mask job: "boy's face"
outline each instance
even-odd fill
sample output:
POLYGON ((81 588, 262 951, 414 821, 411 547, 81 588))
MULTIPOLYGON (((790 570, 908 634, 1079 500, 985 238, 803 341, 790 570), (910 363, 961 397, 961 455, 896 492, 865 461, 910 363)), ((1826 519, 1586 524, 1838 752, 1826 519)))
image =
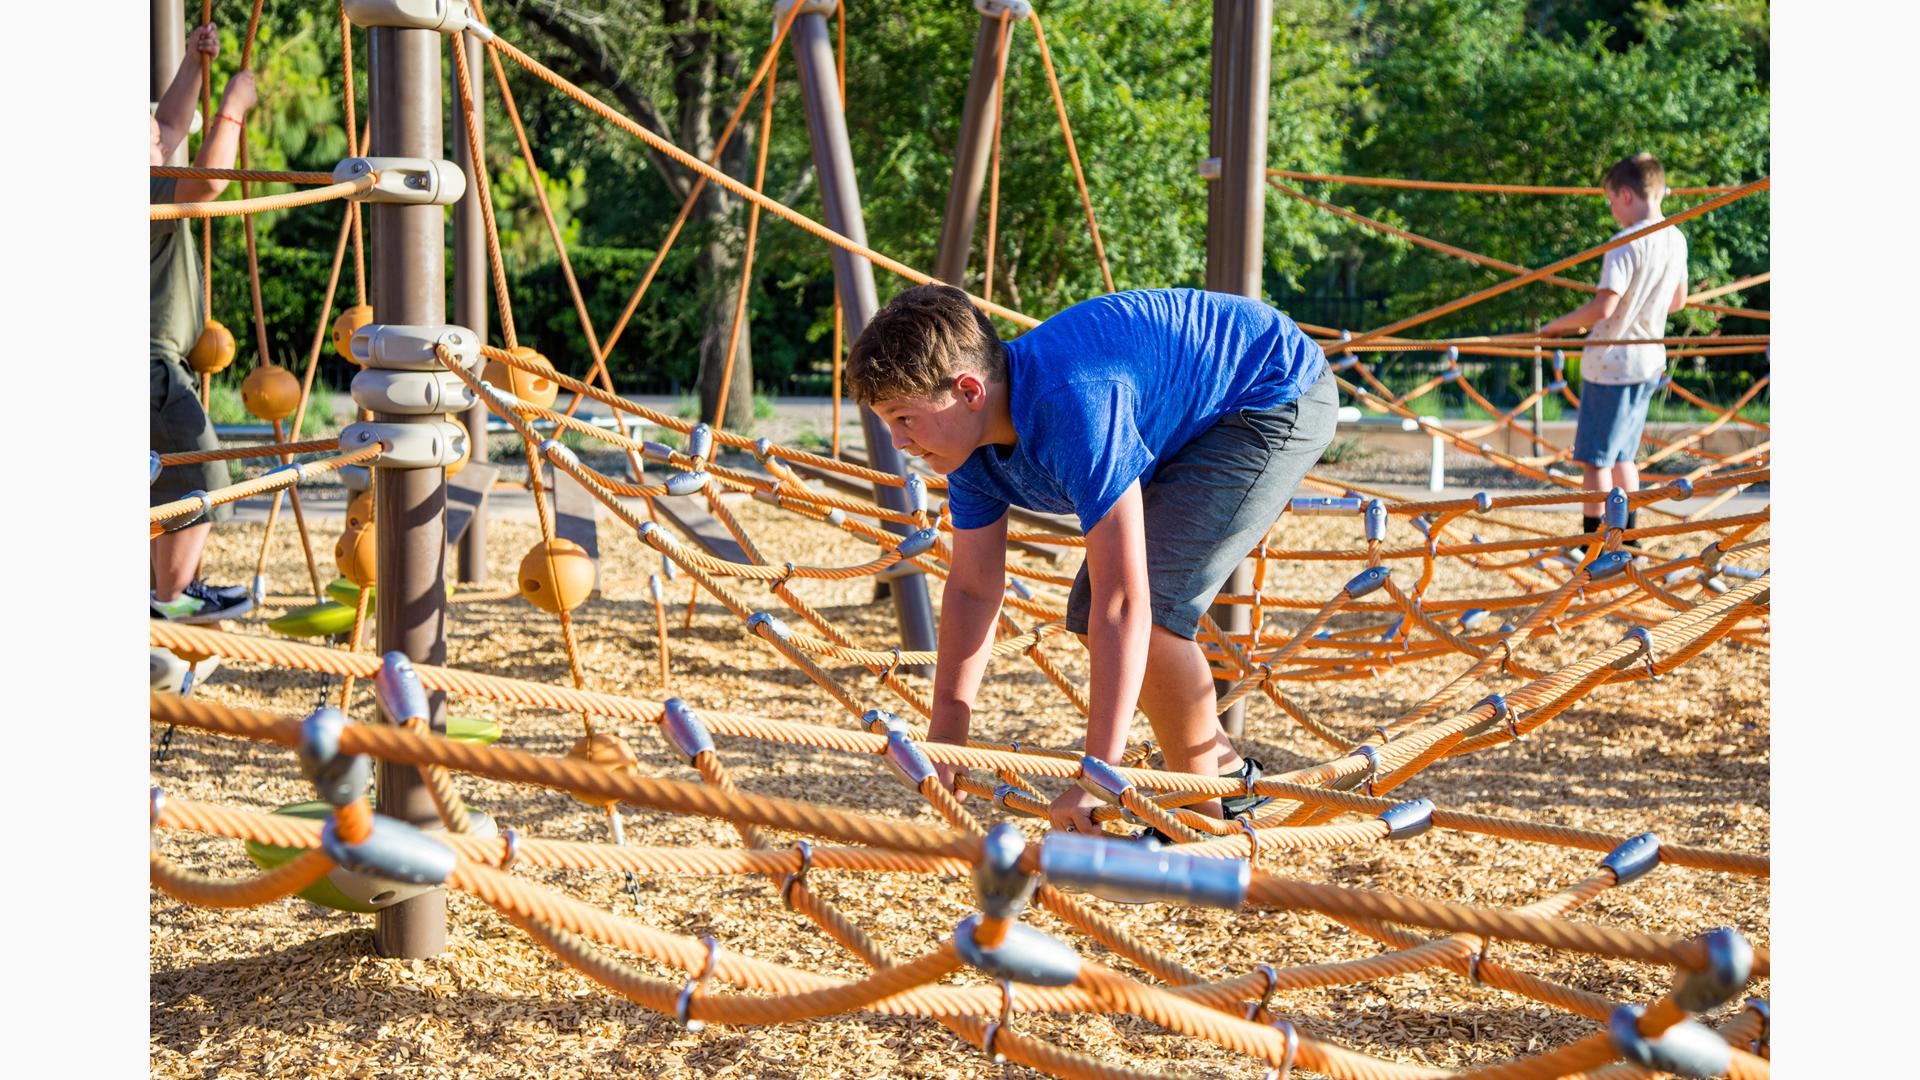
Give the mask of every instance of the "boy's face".
POLYGON ((928 467, 943 475, 956 470, 984 441, 986 426, 984 378, 974 372, 965 372, 954 379, 953 387, 932 397, 891 399, 874 402, 874 412, 889 426, 894 448, 920 458, 928 467))
POLYGON ((1611 215, 1618 225, 1624 228, 1646 218, 1650 205, 1629 189, 1621 188, 1603 188, 1611 215))

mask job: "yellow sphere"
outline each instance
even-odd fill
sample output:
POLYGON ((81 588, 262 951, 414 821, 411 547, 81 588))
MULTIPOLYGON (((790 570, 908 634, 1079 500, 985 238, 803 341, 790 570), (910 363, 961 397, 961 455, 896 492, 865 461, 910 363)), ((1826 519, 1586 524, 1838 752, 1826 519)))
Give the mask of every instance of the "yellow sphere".
POLYGON ((375 579, 376 556, 375 530, 370 524, 360 528, 347 530, 336 543, 334 551, 337 570, 344 577, 358 586, 365 587, 373 584, 375 579))
POLYGON ((347 509, 347 531, 352 531, 372 525, 375 504, 371 490, 362 492, 351 500, 347 509))
POLYGON ((594 561, 580 545, 564 538, 556 538, 551 549, 551 559, 546 541, 536 544, 523 559, 519 567, 518 580, 522 596, 539 609, 555 613, 577 607, 587 599, 593 589, 596 569, 594 561))
POLYGON ((269 422, 286 419, 297 410, 300 394, 300 382, 290 371, 278 365, 268 364, 257 368, 243 380, 241 391, 243 404, 250 414, 269 422))
POLYGON ((213 374, 225 369, 236 356, 236 344, 232 332, 217 320, 208 319, 205 323, 201 334, 188 354, 188 361, 194 371, 201 374, 213 374))
POLYGON ((333 324, 331 334, 334 347, 342 357, 353 360, 350 345, 351 338, 358 329, 372 323, 374 314, 371 305, 360 304, 349 307, 338 316, 333 324))
MULTIPOLYGON (((472 441, 470 438, 461 440, 461 454, 456 460, 445 467, 445 474, 449 479, 459 473, 468 463, 471 457, 472 441)), ((448 415, 447 419, 451 422, 459 422, 456 418, 448 415)))
MULTIPOLYGON (((638 757, 623 740, 609 733, 599 732, 582 738, 565 755, 571 760, 603 768, 616 773, 633 773, 637 771, 638 757)), ((572 791, 573 798, 594 807, 606 807, 618 802, 617 798, 576 791, 572 791)))
MULTIPOLYGON (((550 408, 556 400, 559 388, 552 378, 524 370, 500 361, 490 361, 483 370, 482 379, 498 388, 506 390, 521 400, 543 408, 550 408)), ((521 345, 509 350, 511 354, 522 361, 550 373, 554 372, 552 365, 544 356, 527 346, 521 345)))

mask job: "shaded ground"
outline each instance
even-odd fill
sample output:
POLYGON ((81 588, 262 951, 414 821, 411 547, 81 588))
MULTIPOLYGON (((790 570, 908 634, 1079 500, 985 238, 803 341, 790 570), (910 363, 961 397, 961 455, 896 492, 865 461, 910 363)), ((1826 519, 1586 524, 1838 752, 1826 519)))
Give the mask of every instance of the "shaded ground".
MULTIPOLYGON (((471 897, 453 895, 448 952, 432 961, 393 961, 371 955, 369 920, 290 901, 234 912, 189 908, 155 891, 151 900, 151 1067, 160 1076, 957 1076, 1031 1074, 991 1063, 932 1021, 857 1017, 765 1028, 712 1028, 697 1034, 599 989, 471 897)), ((1604 688, 1523 743, 1439 764, 1398 790, 1448 806, 1749 852, 1768 851, 1768 671, 1765 651, 1723 643, 1660 682, 1604 688)), ((1596 1030, 1596 1024, 1441 972, 1277 996, 1274 1008, 1312 1035, 1400 1062, 1450 1067, 1539 1052, 1596 1030)), ((1268 857, 1263 868, 1301 878, 1496 905, 1522 904, 1586 876, 1596 854, 1436 830, 1408 843, 1268 857)), ((681 935, 715 935, 728 950, 852 978, 865 969, 777 899, 776 887, 757 878, 644 877, 637 911, 616 874, 519 870, 569 895, 681 935)), ((682 630, 688 582, 673 582, 673 692, 701 709, 846 726, 855 722, 709 598, 682 630)), ((1375 954, 1375 944, 1320 916, 1094 904, 1145 939, 1208 976, 1375 954)), ((577 612, 589 688, 659 700, 647 576, 660 562, 611 526, 602 530, 604 595, 577 612)), ((1597 901, 1578 917, 1678 935, 1731 924, 1761 945, 1769 940, 1768 881, 1666 867, 1597 901)), ((875 765, 843 755, 724 737, 718 749, 747 790, 931 823, 934 815, 875 765)), ((973 906, 965 880, 818 872, 816 885, 887 946, 906 956, 934 947, 973 906)), ((264 809, 312 797, 288 751, 184 732, 154 780, 179 796, 264 809)), ((1020 1017, 1017 1027, 1115 1063, 1209 1078, 1259 1075, 1260 1064, 1127 1016, 1020 1017)), ((448 651, 455 666, 553 683, 568 681, 555 619, 518 600, 454 605, 448 651)), ((1372 681, 1289 685, 1294 702, 1340 730, 1360 735, 1445 684, 1466 662, 1455 657, 1393 670, 1372 681)), ((1024 660, 995 666, 976 714, 981 735, 1061 747, 1078 744, 1076 714, 1024 660)), ((532 836, 606 841, 605 817, 563 795, 467 779, 468 801, 532 836)), ((1623 1001, 1647 1002, 1670 987, 1663 970, 1497 943, 1498 961, 1623 1001)), ((848 564, 866 556, 836 533, 746 501, 737 510, 772 559, 848 564)), ((323 688, 319 677, 231 663, 198 692, 212 699, 303 714, 323 688)), ((870 582, 801 583, 797 590, 867 645, 890 642, 891 605, 869 603, 870 582)), ((1330 752, 1276 710, 1255 700, 1244 748, 1276 771, 1325 759, 1330 752)), ((577 717, 455 699, 453 712, 499 718, 518 749, 561 754, 581 731, 577 717)), ((739 839, 727 825, 633 809, 625 815, 629 843, 735 847, 739 839)), ((237 875, 251 870, 237 842, 167 833, 161 850, 202 871, 237 875)), ((262 533, 252 524, 218 530, 207 570, 214 581, 247 580, 262 533)), ((1619 639, 1623 622, 1532 643, 1522 657, 1555 668, 1619 639)), ((1354 572, 1355 563, 1320 563, 1274 571, 1268 582, 1291 596, 1325 598, 1354 572)), ((1350 549, 1360 542, 1353 519, 1305 518, 1287 523, 1288 546, 1350 549)), ((494 584, 504 581, 536 536, 531 523, 495 522, 494 584)), ((649 774, 693 778, 653 730, 622 729, 649 774)), ((273 543, 272 576, 280 592, 307 578, 285 517, 273 543)), ((1449 565, 1431 595, 1452 598, 1512 591, 1449 565)), ((1027 919, 1128 972, 1135 970, 1042 912, 1027 919)), ((328 578, 338 515, 313 520, 315 547, 328 578)), ((1085 657, 1076 644, 1047 647, 1073 678, 1085 680, 1085 657)), ((889 697, 865 671, 840 671, 873 704, 889 697)), ((1272 614, 1269 629, 1298 627, 1302 612, 1272 614)), ((763 588, 741 587, 741 594, 774 609, 763 588)), ((1514 520, 1549 526, 1564 518, 1514 514, 1514 520)), ((373 708, 361 690, 355 716, 373 708)), ((235 628, 265 634, 255 619, 235 628)))

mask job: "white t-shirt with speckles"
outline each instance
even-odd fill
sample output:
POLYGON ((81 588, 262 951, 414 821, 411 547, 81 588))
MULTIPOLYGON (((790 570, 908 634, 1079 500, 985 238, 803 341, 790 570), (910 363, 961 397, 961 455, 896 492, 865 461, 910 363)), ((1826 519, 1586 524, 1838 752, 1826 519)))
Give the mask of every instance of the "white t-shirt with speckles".
MULTIPOLYGON (((1675 295, 1687 282, 1687 242, 1677 227, 1670 226, 1605 253, 1597 288, 1616 292, 1620 299, 1612 315, 1595 323, 1587 336, 1592 339, 1658 338, 1665 336, 1667 318, 1675 295)), ((1666 348, 1661 344, 1592 346, 1582 350, 1582 381, 1612 385, 1637 384, 1660 377, 1666 366, 1666 348)), ((1656 213, 1613 234, 1616 239, 1664 219, 1656 213)))

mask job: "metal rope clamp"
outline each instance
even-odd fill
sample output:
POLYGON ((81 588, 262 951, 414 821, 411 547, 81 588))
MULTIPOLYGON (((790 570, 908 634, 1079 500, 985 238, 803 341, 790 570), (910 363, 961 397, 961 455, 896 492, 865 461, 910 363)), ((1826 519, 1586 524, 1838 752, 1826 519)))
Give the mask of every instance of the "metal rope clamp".
POLYGON ((1626 840, 1616 847, 1599 864, 1615 873, 1617 887, 1627 884, 1641 877, 1659 865, 1659 839, 1655 833, 1647 832, 1626 840))
POLYGON ((458 857, 450 846, 405 821, 375 814, 371 833, 358 844, 346 844, 338 835, 337 817, 330 817, 322 827, 321 850, 348 874, 329 873, 328 880, 351 898, 375 907, 389 906, 439 887, 454 870, 458 857))
POLYGON ((1756 1012, 1761 1020, 1761 1028, 1759 1034, 1747 1044, 1750 1053, 1759 1054, 1763 1046, 1769 1045, 1771 1021, 1770 1004, 1766 999, 1751 996, 1743 1003, 1745 1007, 1756 1012))
POLYGON ((1604 507, 1605 517, 1605 527, 1609 530, 1623 530, 1627 528, 1627 519, 1631 509, 1625 491, 1618 487, 1613 487, 1606 498, 1604 507))
POLYGON ((1343 587, 1348 599, 1359 599, 1383 587, 1391 577, 1391 569, 1383 565, 1368 568, 1353 578, 1343 587))
POLYGON ((757 612, 749 616, 747 623, 749 631, 763 637, 769 634, 783 642, 790 638, 790 628, 779 618, 767 612, 757 612))
POLYGON ((1509 717, 1509 706, 1503 694, 1493 693, 1484 698, 1473 707, 1474 711, 1482 707, 1491 706, 1493 710, 1492 714, 1488 719, 1478 722, 1461 733, 1462 741, 1480 736, 1494 729, 1501 721, 1509 717))
POLYGON ((1593 560, 1586 568, 1589 582, 1598 582, 1617 576, 1626 570, 1634 558, 1633 553, 1625 550, 1615 550, 1604 554, 1593 560))
POLYGON ((988 831, 982 842, 983 851, 972 872, 973 889, 982 912, 989 917, 1003 920, 1016 918, 1027 906, 1038 885, 1038 876, 1020 869, 1019 864, 1026 842, 1018 827, 1010 823, 1001 823, 988 831))
POLYGON ((430 706, 426 690, 410 660, 405 654, 396 650, 383 655, 381 668, 374 678, 375 697, 381 709, 392 724, 399 726, 414 718, 426 719, 430 717, 430 706))
POLYGON ((357 801, 365 795, 372 778, 372 760, 365 754, 347 755, 340 753, 340 736, 347 722, 345 715, 336 708, 322 706, 301 721, 296 753, 304 775, 311 780, 320 799, 336 807, 344 807, 357 801))
POLYGON ((673 496, 681 496, 695 494, 708 487, 710 480, 710 474, 704 470, 692 470, 676 473, 668 477, 665 483, 666 494, 673 496))
POLYGON ((1271 1025, 1282 1032, 1284 1048, 1282 1058, 1279 1064, 1269 1069, 1264 1075, 1263 1080, 1289 1080, 1292 1068, 1300 1046, 1300 1037, 1296 1028, 1291 1022, 1283 1019, 1275 1019, 1271 1025))
POLYGON ((1640 1032, 1637 1025, 1643 1010, 1637 1006, 1622 1005, 1613 1012, 1608 1024, 1608 1032, 1615 1049, 1627 1060, 1646 1067, 1684 1077, 1708 1078, 1725 1075, 1732 1066, 1732 1047, 1710 1028, 1693 1019, 1684 1019, 1650 1039, 1640 1032))
POLYGON ((1735 930, 1723 927, 1709 931, 1701 938, 1707 949, 1707 966, 1703 969, 1677 972, 1673 996, 1676 1004, 1692 1013, 1707 1012, 1728 1001, 1745 987, 1752 970, 1753 952, 1751 944, 1735 930))
POLYGON ((1139 822, 1139 818, 1123 804, 1123 794, 1135 786, 1104 760, 1091 755, 1083 755, 1080 761, 1080 772, 1074 777, 1076 785, 1104 802, 1121 807, 1123 820, 1139 822))
POLYGON ((937 773, 931 761, 904 730, 892 730, 888 735, 883 759, 888 768, 911 789, 918 791, 927 779, 936 777, 937 773))
POLYGON ((863 726, 874 734, 887 735, 897 730, 910 735, 910 730, 904 721, 897 714, 885 709, 875 708, 864 713, 861 718, 863 726))
POLYGON ((905 481, 904 488, 910 510, 914 513, 923 514, 927 512, 929 504, 928 488, 924 479, 919 474, 912 474, 905 481))
POLYGON ((1383 541, 1386 537, 1388 518, 1386 509, 1381 499, 1375 498, 1367 503, 1364 512, 1364 520, 1365 538, 1369 541, 1383 541))
MULTIPOLYGON (((1648 628, 1636 626, 1623 637, 1622 641, 1637 640, 1642 644, 1647 675, 1650 681, 1661 681, 1661 676, 1656 672, 1653 645, 1648 628)), ((1619 666, 1629 666, 1633 657, 1630 653, 1619 666)))
POLYGON ((1346 756, 1362 756, 1367 762, 1368 768, 1365 772, 1336 778, 1325 786, 1330 790, 1347 791, 1365 784, 1369 796, 1373 796, 1373 785, 1379 774, 1380 766, 1378 751, 1370 744, 1362 744, 1346 756))
POLYGON ((678 753, 685 758, 691 766, 702 752, 712 752, 715 748, 710 733, 687 704, 679 698, 670 698, 665 701, 661 729, 667 739, 678 753))
POLYGON ((1242 905, 1251 879, 1251 868, 1246 860, 1204 857, 1172 848, 1107 837, 1053 831, 1042 841, 1041 874, 1053 885, 1091 892, 1110 900, 1128 903, 1155 902, 1193 904, 1236 910, 1242 905))
POLYGON ((377 204, 447 206, 458 202, 466 191, 467 181, 463 171, 451 160, 399 157, 350 157, 338 163, 331 173, 334 183, 350 182, 372 174, 375 183, 368 190, 347 195, 350 201, 377 204))
POLYGON ((989 1022, 984 1034, 983 1050, 995 1064, 1005 1063, 1006 1057, 997 1050, 997 1040, 1000 1033, 1010 1026, 1014 1002, 1014 992, 1012 980, 1002 979, 999 984, 1002 995, 1002 1006, 997 1020, 989 1022))
POLYGON ((813 864, 812 847, 808 841, 800 840, 795 845, 801 859, 798 871, 784 876, 781 895, 784 904, 790 909, 795 909, 793 894, 795 888, 805 885, 813 864))
POLYGON ((160 454, 156 451, 150 450, 150 486, 157 481, 158 477, 162 471, 163 465, 160 454))
POLYGON ((977 942, 976 933, 984 915, 976 913, 959 922, 954 934, 955 949, 962 960, 994 978, 1038 986, 1067 986, 1077 981, 1082 961, 1077 952, 1063 942, 1035 928, 1017 923, 1009 924, 999 945, 987 947, 977 942))
POLYGON ((702 422, 688 432, 685 455, 704 466, 713 452, 714 440, 712 427, 702 422))
POLYGON ((690 1018, 690 1011, 694 995, 698 992, 704 992, 710 982, 717 964, 719 944, 712 936, 702 937, 702 942, 706 949, 706 959, 698 976, 689 978, 676 999, 675 1014, 678 1022, 687 1032, 697 1032, 705 1028, 704 1022, 690 1018))
POLYGON ((875 576, 879 581, 892 581, 910 575, 923 574, 925 570, 910 561, 931 551, 937 543, 939 535, 937 528, 928 527, 919 529, 903 538, 892 550, 899 556, 899 561, 878 572, 875 576))
POLYGON ((1378 815, 1380 820, 1388 825, 1387 840, 1406 839, 1423 834, 1432 828, 1432 819, 1435 807, 1431 799, 1422 798, 1399 803, 1378 815))
POLYGON ((550 437, 540 441, 537 446, 539 454, 551 461, 562 461, 575 466, 579 466, 579 459, 573 450, 557 440, 550 437))

